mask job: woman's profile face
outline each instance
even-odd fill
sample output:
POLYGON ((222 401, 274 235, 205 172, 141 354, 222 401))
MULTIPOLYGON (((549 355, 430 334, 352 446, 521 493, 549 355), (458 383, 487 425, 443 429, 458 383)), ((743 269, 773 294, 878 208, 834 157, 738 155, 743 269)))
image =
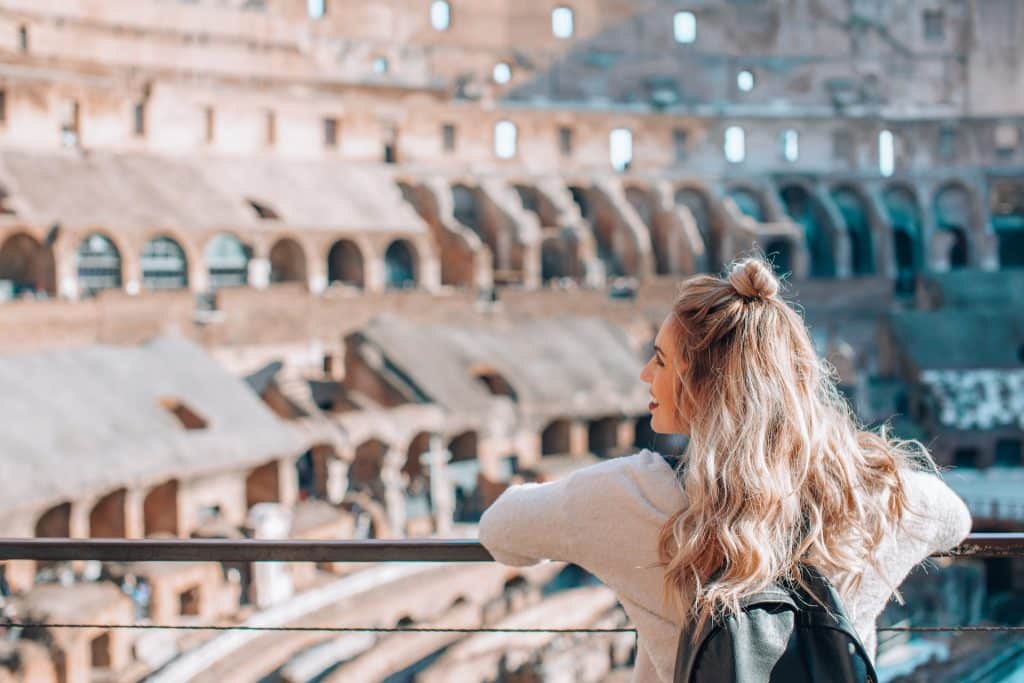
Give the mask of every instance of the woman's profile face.
POLYGON ((640 376, 641 380, 649 385, 651 400, 649 407, 651 414, 651 427, 656 433, 667 434, 683 434, 688 432, 688 423, 678 407, 680 392, 680 374, 686 367, 677 347, 676 323, 671 313, 663 322, 654 341, 654 353, 643 369, 640 376))

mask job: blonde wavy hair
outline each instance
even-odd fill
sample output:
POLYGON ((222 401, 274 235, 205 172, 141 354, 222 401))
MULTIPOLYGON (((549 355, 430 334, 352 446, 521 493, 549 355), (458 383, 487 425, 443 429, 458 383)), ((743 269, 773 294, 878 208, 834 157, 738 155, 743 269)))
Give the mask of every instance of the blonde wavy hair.
POLYGON ((664 569, 666 598, 687 618, 699 622, 740 611, 740 599, 779 580, 802 583, 798 565, 811 565, 830 578, 846 604, 859 587, 866 564, 878 567, 874 555, 879 543, 902 522, 908 505, 900 470, 935 468, 921 444, 890 439, 883 428, 876 433, 862 429, 837 389, 832 368, 818 357, 801 316, 779 296, 779 281, 763 258, 757 256, 733 263, 726 277, 696 276, 685 281, 673 306, 677 347, 682 361, 676 394, 678 410, 689 424, 689 444, 678 474, 687 504, 664 523, 659 536, 659 560, 664 569))

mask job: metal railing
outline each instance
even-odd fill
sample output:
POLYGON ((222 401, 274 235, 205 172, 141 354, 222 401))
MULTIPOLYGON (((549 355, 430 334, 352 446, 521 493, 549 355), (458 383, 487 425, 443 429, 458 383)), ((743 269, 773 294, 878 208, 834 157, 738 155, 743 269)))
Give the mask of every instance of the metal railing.
MULTIPOLYGON (((125 539, 12 538, 0 539, 0 560, 84 561, 88 560, 133 562, 144 561, 175 562, 209 561, 222 562, 311 562, 320 563, 343 562, 353 563, 384 562, 491 562, 495 560, 477 539, 440 539, 422 538, 402 540, 305 540, 125 539)), ((977 533, 969 535, 962 545, 935 557, 1007 558, 1024 557, 1024 533, 977 533)))
MULTIPOLYGON (((413 562, 444 563, 493 562, 495 558, 475 539, 345 540, 314 540, 116 539, 0 538, 0 560, 143 562, 277 562, 366 563, 413 562)), ((13 627, 203 630, 218 631, 343 632, 552 633, 594 633, 635 632, 634 628, 575 628, 571 629, 507 628, 366 627, 203 625, 33 623, 8 619, 0 624, 13 627)), ((932 557, 969 558, 1024 558, 1024 533, 974 533, 957 547, 932 557)), ((925 632, 984 631, 1024 632, 1024 626, 986 626, 895 626, 877 629, 892 632, 925 632)))

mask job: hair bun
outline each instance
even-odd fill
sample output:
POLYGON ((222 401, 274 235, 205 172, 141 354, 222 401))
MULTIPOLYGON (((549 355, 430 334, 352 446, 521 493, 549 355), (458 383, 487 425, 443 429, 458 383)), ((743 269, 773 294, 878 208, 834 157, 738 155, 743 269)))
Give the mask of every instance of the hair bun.
POLYGON ((728 275, 728 281, 740 296, 747 298, 768 299, 776 295, 779 289, 779 281, 770 268, 763 260, 755 258, 747 258, 737 262, 732 266, 728 275))

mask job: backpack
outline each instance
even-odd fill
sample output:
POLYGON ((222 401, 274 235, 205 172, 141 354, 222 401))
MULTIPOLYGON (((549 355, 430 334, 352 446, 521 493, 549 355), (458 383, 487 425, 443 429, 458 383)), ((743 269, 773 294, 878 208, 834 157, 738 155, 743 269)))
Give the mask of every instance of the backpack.
POLYGON ((811 567, 805 566, 800 570, 816 600, 801 587, 778 582, 765 590, 749 596, 740 602, 741 612, 716 620, 709 620, 695 637, 695 624, 684 625, 679 638, 673 683, 876 683, 877 676, 870 658, 842 608, 838 595, 829 582, 811 567))

